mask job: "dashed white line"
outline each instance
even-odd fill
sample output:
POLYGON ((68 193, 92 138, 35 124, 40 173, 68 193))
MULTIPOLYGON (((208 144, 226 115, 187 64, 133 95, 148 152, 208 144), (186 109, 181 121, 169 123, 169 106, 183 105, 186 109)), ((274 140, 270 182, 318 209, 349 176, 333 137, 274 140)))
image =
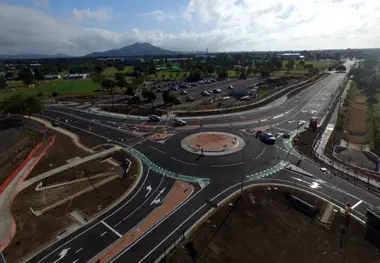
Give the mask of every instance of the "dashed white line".
POLYGON ((107 232, 106 230, 105 232, 104 232, 99 236, 104 236, 107 232))
POLYGON ((192 163, 191 163, 177 159, 173 157, 171 157, 172 159, 185 164, 196 166, 198 166, 198 164, 192 163))
POLYGON ((122 235, 113 228, 106 223, 107 222, 101 221, 104 226, 105 224, 105 226, 119 237, 122 237, 122 235))
POLYGON ((155 147, 148 145, 148 147, 153 149, 163 154, 167 154, 165 152, 155 147))
POLYGON ((257 156, 254 158, 252 159, 255 160, 262 156, 262 155, 265 151, 265 148, 263 148, 262 152, 257 156))
POLYGON ((75 250, 75 254, 79 253, 82 249, 83 251, 83 248, 78 249, 76 252, 75 250))
POLYGON ((359 201, 350 208, 353 209, 354 209, 358 206, 364 201, 361 200, 359 201))

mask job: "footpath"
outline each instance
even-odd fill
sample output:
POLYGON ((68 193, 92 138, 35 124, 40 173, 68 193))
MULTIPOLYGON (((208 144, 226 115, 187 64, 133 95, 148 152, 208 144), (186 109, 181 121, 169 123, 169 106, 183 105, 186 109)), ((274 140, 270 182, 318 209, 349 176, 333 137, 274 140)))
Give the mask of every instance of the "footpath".
POLYGON ((41 142, 35 146, 21 165, 15 169, 11 175, 7 179, 0 187, 0 250, 3 251, 9 244, 14 236, 16 232, 16 223, 12 215, 11 208, 12 203, 14 199, 17 194, 21 189, 21 184, 28 176, 32 170, 38 163, 48 150, 55 141, 56 138, 55 135, 47 140, 41 142))

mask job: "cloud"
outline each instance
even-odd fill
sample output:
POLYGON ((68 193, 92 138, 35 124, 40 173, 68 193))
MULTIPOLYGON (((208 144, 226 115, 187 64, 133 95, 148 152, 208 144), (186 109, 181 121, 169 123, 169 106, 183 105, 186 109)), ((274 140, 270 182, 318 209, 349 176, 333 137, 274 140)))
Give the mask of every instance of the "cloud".
MULTIPOLYGON (((275 0, 258 1, 246 0, 190 0, 182 15, 184 23, 182 31, 175 33, 162 30, 141 30, 138 25, 123 32, 116 32, 102 28, 85 28, 76 20, 64 20, 37 9, 5 4, 0 4, 0 54, 25 53, 42 53, 46 54, 63 53, 70 55, 82 55, 92 52, 122 47, 137 41, 151 43, 167 49, 189 51, 210 49, 208 51, 257 50, 291 50, 337 48, 348 48, 379 47, 380 41, 380 31, 376 28, 380 21, 380 2, 376 0, 359 1, 355 0, 346 0, 338 3, 331 0, 289 0, 280 2, 275 0)), ((106 21, 112 17, 107 9, 87 9, 81 10, 75 9, 78 20, 91 19, 106 21)), ((156 18, 164 13, 156 12, 150 15, 156 18)))
POLYGON ((91 8, 84 9, 80 9, 74 8, 72 11, 74 16, 76 19, 81 21, 82 20, 88 19, 100 21, 102 22, 107 21, 112 19, 112 17, 111 13, 108 9, 104 8, 100 8, 93 10, 89 9, 91 8))
POLYGON ((168 19, 173 20, 176 18, 172 15, 167 14, 160 10, 154 10, 152 11, 141 14, 146 17, 150 17, 162 22, 163 21, 168 19))
POLYGON ((45 9, 50 7, 50 0, 33 0, 33 3, 36 7, 41 8, 45 8, 45 9))

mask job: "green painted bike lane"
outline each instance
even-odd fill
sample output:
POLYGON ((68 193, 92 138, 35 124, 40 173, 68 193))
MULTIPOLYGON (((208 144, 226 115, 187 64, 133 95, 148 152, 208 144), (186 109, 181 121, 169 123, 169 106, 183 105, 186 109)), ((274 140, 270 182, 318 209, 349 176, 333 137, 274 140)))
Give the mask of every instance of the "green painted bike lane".
MULTIPOLYGON (((187 181, 188 182, 202 184, 207 184, 211 183, 211 178, 202 178, 191 176, 184 175, 175 173, 167 170, 155 164, 145 155, 137 150, 132 148, 131 152, 138 158, 147 166, 152 170, 157 173, 177 180, 187 181)), ((258 179, 268 176, 277 172, 286 167, 290 163, 282 161, 281 162, 272 167, 260 172, 252 174, 246 176, 249 180, 258 179)))

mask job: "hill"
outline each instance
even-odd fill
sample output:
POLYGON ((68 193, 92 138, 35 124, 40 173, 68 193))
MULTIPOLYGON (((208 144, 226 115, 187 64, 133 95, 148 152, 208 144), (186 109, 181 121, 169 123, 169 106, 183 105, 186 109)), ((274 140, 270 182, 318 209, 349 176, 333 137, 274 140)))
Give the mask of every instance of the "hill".
POLYGON ((17 59, 42 59, 47 58, 45 59, 54 58, 64 58, 68 57, 67 55, 63 54, 55 54, 51 55, 41 54, 0 54, 0 59, 4 60, 17 59))
POLYGON ((85 56, 88 57, 114 57, 135 56, 156 55, 172 55, 176 54, 176 52, 168 50, 163 49, 159 47, 152 45, 148 43, 142 43, 138 42, 131 45, 123 47, 119 49, 115 49, 102 52, 94 52, 87 55, 85 56))

